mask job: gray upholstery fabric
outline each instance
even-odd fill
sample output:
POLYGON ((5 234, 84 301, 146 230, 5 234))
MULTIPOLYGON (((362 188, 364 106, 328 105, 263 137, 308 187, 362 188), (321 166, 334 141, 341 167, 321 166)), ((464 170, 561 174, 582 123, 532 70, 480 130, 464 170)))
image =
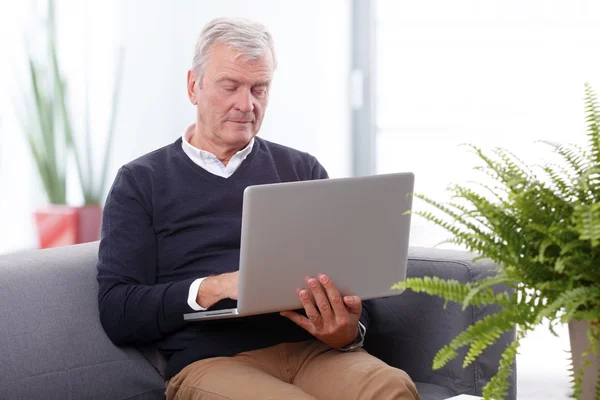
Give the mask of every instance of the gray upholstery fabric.
POLYGON ((106 336, 99 322, 97 302, 98 291, 96 277, 97 243, 78 246, 0 256, 0 399, 163 399, 164 382, 144 357, 136 349, 115 347, 106 336))
MULTIPOLYGON (((494 307, 475 308, 469 307, 463 312, 458 304, 449 303, 444 310, 444 300, 423 294, 419 294, 409 291, 397 296, 371 301, 373 313, 371 324, 367 337, 366 348, 371 353, 392 365, 403 369, 417 382, 424 382, 447 388, 455 395, 462 394, 481 395, 482 388, 496 372, 502 350, 514 339, 514 332, 503 335, 497 343, 491 347, 474 363, 466 369, 462 369, 462 361, 467 348, 460 352, 458 356, 439 371, 432 371, 432 361, 436 353, 453 338, 470 325, 487 315, 498 310, 494 307)), ((476 281, 493 272, 494 265, 483 260, 475 264, 471 263, 472 255, 465 252, 416 248, 411 248, 409 254, 408 277, 436 276, 466 282, 476 281)), ((516 381, 514 373, 510 380, 512 385, 507 399, 516 399, 516 381)), ((431 397, 432 400, 440 397, 431 397)))
POLYGON ((455 396, 453 392, 448 389, 438 385, 427 383, 419 382, 415 382, 418 391, 422 399, 423 400, 440 400, 447 399, 451 397, 455 396))
MULTIPOLYGON (((98 242, 89 244, 0 256, 0 399, 163 399, 164 384, 159 372, 164 366, 164 362, 151 346, 143 347, 142 352, 132 348, 118 348, 109 341, 98 321, 96 266, 98 242)), ((470 368, 463 369, 458 359, 439 371, 431 371, 431 360, 436 351, 467 326, 493 310, 489 309, 460 311, 459 306, 449 305, 445 311, 441 300, 408 292, 401 295, 372 301, 373 318, 367 337, 366 349, 392 365, 406 370, 415 380, 424 400, 439 400, 461 393, 480 394, 482 387, 494 373, 501 350, 510 338, 509 334, 470 368)), ((429 249, 412 249, 409 262, 409 276, 434 275, 466 281, 471 281, 491 272, 492 265, 487 263, 472 265, 466 253, 437 251, 429 249)), ((514 390, 509 399, 515 399, 514 390)))

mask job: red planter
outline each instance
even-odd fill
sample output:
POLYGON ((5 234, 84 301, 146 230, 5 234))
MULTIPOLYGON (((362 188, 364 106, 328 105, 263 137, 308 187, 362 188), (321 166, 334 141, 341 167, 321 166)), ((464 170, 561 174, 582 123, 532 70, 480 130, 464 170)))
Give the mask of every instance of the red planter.
POLYGON ((99 239, 102 215, 102 208, 98 205, 92 205, 81 207, 74 207, 59 205, 52 205, 45 208, 39 209, 34 213, 37 227, 39 243, 40 248, 58 247, 63 246, 94 241, 99 239))

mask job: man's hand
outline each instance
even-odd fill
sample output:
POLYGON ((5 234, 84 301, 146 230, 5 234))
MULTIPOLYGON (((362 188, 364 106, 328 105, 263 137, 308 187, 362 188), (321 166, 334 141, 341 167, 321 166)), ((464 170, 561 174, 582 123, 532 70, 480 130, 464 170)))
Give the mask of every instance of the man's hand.
POLYGON ((293 311, 280 312, 281 315, 288 318, 326 344, 334 348, 342 348, 355 340, 358 335, 358 322, 361 315, 362 307, 361 299, 356 296, 347 296, 342 299, 340 294, 329 277, 324 274, 319 274, 318 279, 310 277, 306 280, 310 291, 304 289, 300 290, 298 294, 306 312, 307 318, 293 311))
POLYGON ((199 288, 196 301, 202 307, 207 308, 213 305, 219 301, 226 298, 237 300, 238 292, 238 285, 239 273, 237 270, 236 272, 228 273, 215 276, 210 276, 203 280, 199 288))

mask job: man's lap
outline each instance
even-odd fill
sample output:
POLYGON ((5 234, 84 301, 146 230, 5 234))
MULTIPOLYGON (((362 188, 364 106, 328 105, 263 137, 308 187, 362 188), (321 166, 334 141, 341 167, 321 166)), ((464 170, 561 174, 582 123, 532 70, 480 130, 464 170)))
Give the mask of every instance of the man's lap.
POLYGON ((281 344, 273 347, 242 353, 232 357, 221 357, 201 360, 187 366, 168 382, 167 399, 265 399, 269 398, 310 399, 353 399, 419 399, 413 382, 404 371, 391 367, 362 350, 350 353, 339 352, 316 340, 307 342, 281 344))

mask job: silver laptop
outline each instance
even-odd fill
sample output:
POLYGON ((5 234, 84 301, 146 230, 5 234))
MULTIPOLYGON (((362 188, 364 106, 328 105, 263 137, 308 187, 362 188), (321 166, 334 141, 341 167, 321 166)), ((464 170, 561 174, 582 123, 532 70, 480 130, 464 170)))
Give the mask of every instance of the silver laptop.
POLYGON ((243 201, 238 302, 236 309, 212 310, 184 314, 185 320, 203 320, 254 315, 303 308, 297 296, 297 289, 305 287, 305 277, 327 272, 342 295, 351 294, 359 296, 364 300, 401 294, 391 288, 392 284, 405 279, 411 216, 404 212, 412 208, 413 173, 398 173, 393 174, 260 185, 246 188, 243 201))

